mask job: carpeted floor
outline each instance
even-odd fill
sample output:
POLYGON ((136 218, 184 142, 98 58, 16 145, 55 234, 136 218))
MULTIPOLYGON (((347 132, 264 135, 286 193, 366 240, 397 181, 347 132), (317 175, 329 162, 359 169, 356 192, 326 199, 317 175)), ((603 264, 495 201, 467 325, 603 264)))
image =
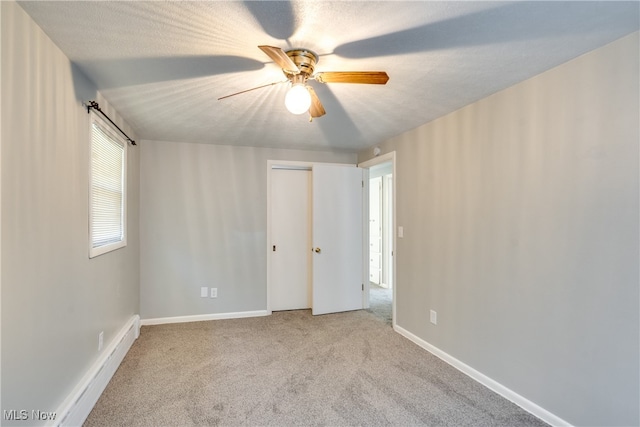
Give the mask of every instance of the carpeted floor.
POLYGON ((308 310, 277 312, 268 317, 223 320, 142 327, 140 338, 134 344, 86 421, 85 426, 145 426, 238 425, 251 426, 274 425, 280 426, 315 425, 343 426, 414 425, 447 426, 543 426, 543 422, 464 375, 393 331, 386 322, 365 310, 313 317, 308 310))
POLYGON ((373 283, 370 283, 370 289, 369 294, 370 306, 368 310, 370 312, 387 323, 388 325, 392 325, 392 289, 388 288, 384 288, 373 283))

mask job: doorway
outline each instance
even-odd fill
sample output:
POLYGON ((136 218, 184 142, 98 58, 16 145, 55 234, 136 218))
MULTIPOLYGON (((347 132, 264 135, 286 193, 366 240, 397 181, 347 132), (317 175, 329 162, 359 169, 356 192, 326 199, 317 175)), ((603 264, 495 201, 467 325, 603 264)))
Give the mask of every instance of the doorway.
POLYGON ((311 308, 314 315, 362 309, 365 279, 363 266, 366 255, 363 251, 363 170, 353 165, 313 163, 309 164, 300 163, 294 164, 269 161, 267 178, 268 200, 267 218, 269 226, 267 232, 268 249, 267 264, 267 309, 271 311, 311 308))
POLYGON ((369 170, 368 210, 369 254, 368 310, 391 325, 395 327, 396 311, 396 291, 394 250, 395 246, 394 235, 394 224, 395 202, 394 189, 395 151, 358 165, 369 170))

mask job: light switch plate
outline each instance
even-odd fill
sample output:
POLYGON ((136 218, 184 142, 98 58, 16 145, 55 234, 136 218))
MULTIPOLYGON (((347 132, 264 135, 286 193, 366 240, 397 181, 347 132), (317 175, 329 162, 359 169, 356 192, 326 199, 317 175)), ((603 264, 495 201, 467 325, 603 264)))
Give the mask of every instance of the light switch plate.
POLYGON ((208 287, 201 287, 201 297, 206 298, 208 295, 208 287))
POLYGON ((398 236, 396 237, 401 238, 403 238, 404 234, 404 230, 403 226, 398 226, 398 236))

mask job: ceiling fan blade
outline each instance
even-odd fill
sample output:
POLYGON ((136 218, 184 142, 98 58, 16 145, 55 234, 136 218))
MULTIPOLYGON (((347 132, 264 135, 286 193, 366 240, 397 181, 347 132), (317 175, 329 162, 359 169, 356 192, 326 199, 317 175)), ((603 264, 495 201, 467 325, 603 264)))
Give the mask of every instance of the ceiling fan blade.
POLYGON ((288 80, 283 80, 285 81, 274 82, 256 87, 249 89, 241 91, 228 95, 218 98, 218 100, 226 99, 227 98, 241 94, 248 92, 266 87, 288 82, 288 80))
POLYGON ((326 114, 324 108, 317 95, 315 91, 312 86, 306 86, 311 96, 311 105, 309 109, 309 113, 312 118, 320 117, 326 114))
POLYGON ((389 79, 389 77, 386 72, 380 71, 365 71, 361 72, 319 72, 314 76, 315 80, 324 83, 348 83, 371 84, 386 84, 389 79))
POLYGON ((259 48, 266 54, 277 64, 284 70, 292 74, 299 74, 299 70, 295 63, 287 55, 281 48, 263 45, 259 46, 259 48))

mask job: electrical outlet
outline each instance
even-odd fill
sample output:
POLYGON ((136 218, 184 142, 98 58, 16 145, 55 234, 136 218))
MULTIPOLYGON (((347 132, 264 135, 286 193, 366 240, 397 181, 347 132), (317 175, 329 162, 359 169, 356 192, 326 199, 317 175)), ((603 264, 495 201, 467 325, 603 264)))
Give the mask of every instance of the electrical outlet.
POLYGON ((210 298, 217 298, 217 288, 211 288, 210 293, 210 298))
POLYGON ((98 339, 98 351, 101 351, 103 347, 104 332, 102 330, 99 334, 98 339))
POLYGON ((202 298, 206 298, 208 295, 208 287, 201 287, 201 296, 202 298))
POLYGON ((437 312, 433 310, 430 310, 430 322, 435 325, 437 325, 437 312))

